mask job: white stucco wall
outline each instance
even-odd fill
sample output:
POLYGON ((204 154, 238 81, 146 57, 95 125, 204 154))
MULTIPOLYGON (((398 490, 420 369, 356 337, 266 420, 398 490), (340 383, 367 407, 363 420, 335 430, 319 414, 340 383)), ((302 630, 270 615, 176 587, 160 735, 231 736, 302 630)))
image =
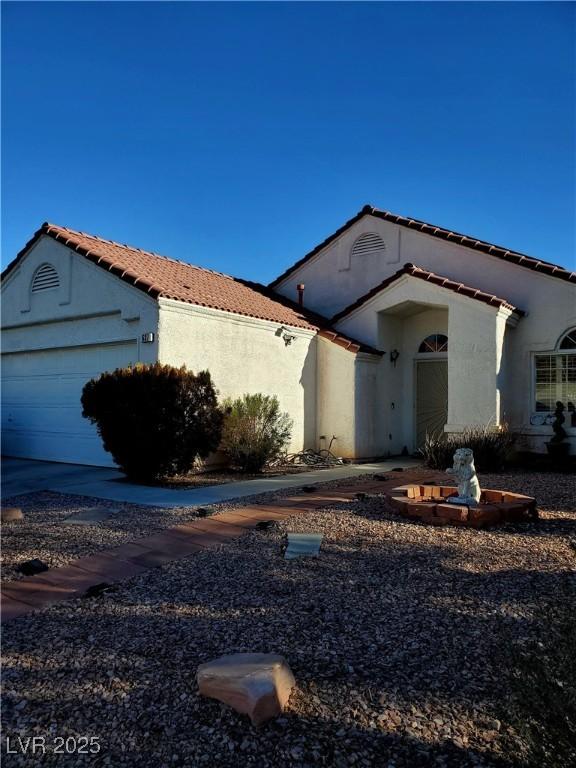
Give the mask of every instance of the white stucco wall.
POLYGON ((276 287, 277 291, 293 300, 297 300, 296 284, 304 282, 305 286, 304 304, 325 316, 330 317, 400 268, 403 252, 401 241, 403 234, 400 227, 369 217, 365 217, 358 222, 276 287), (386 245, 386 256, 369 255, 350 259, 350 252, 354 243, 361 234, 375 231, 382 237, 386 245))
POLYGON ((333 435, 337 437, 332 445, 332 450, 336 455, 348 458, 355 456, 355 355, 324 338, 319 337, 317 341, 318 379, 317 426, 318 447, 327 447, 333 435), (320 441, 321 436, 326 437, 325 441, 320 441))
POLYGON ((241 316, 161 298, 159 324, 159 362, 178 366, 183 365, 194 371, 208 369, 221 398, 239 396, 245 393, 260 393, 277 396, 284 411, 288 412, 294 423, 291 450, 300 450, 304 447, 314 447, 316 439, 316 341, 314 332, 290 327, 289 332, 296 337, 288 347, 276 333, 282 324, 241 316))
POLYGON ((576 302, 576 286, 480 252, 367 215, 278 285, 276 291, 293 299, 297 297, 296 284, 305 283, 305 302, 307 306, 329 317, 347 306, 409 262, 439 274, 505 298, 521 309, 532 310, 535 304, 547 301, 550 294, 561 293, 566 299, 572 295, 573 309, 576 302), (365 232, 374 232, 381 236, 387 247, 385 256, 356 257, 350 263, 350 251, 356 239, 365 232))
POLYGON ((378 382, 378 370, 382 359, 374 355, 354 354, 324 338, 317 338, 318 384, 317 419, 317 446, 326 449, 335 435, 331 450, 335 455, 346 458, 363 458, 383 455, 379 445, 380 437, 373 418, 373 412, 378 382))
POLYGON ((156 358, 156 343, 141 344, 141 334, 148 332, 156 333, 158 314, 156 301, 49 237, 41 238, 2 284, 2 354, 26 350, 57 348, 132 340, 138 344, 138 359, 143 362, 153 362, 156 358), (61 288, 36 294, 30 292, 32 278, 37 268, 44 263, 53 264, 59 275, 61 288))
POLYGON ((503 342, 510 313, 471 299, 413 277, 405 276, 381 292, 337 324, 338 329, 385 351, 387 363, 381 366, 374 417, 380 436, 387 437, 392 451, 397 453, 406 447, 411 451, 415 446, 415 361, 419 358, 418 347, 425 337, 433 333, 444 333, 449 337, 448 366, 449 401, 447 431, 459 431, 465 426, 491 423, 497 425, 502 420, 501 393, 502 380, 500 376, 503 342), (401 353, 395 367, 390 363, 390 351, 395 348, 401 353))
MULTIPOLYGON (((470 387, 460 403, 454 402, 451 417, 454 427, 467 413, 467 419, 485 417, 490 410, 526 438, 527 447, 542 450, 551 433, 550 427, 534 427, 529 424, 535 408, 533 358, 536 353, 553 351, 561 334, 576 325, 576 285, 505 261, 501 259, 390 223, 367 215, 280 284, 276 290, 294 300, 297 283, 305 283, 305 305, 330 317, 387 278, 408 262, 508 300, 526 313, 515 329, 508 325, 502 342, 502 317, 494 331, 481 330, 474 340, 476 318, 494 310, 466 301, 452 315, 452 347, 457 355, 451 362, 453 379, 461 362, 463 377, 470 387), (387 244, 386 256, 354 258, 350 263, 350 251, 357 237, 366 232, 377 232, 387 244), (493 366, 497 379, 496 398, 490 393, 490 404, 486 398, 486 392, 480 384, 486 377, 477 364, 477 344, 483 347, 485 364, 493 366)), ((370 311, 342 320, 337 327, 370 345, 378 345, 378 309, 370 304, 370 311)), ((398 371, 389 371, 391 391, 385 395, 388 400, 394 400, 394 383, 398 378, 398 371)), ((576 429, 567 428, 573 447, 572 452, 576 454, 576 429)), ((405 411, 403 432, 409 430, 409 417, 405 411)), ((411 293, 405 300, 418 300, 418 293, 411 293)), ((394 425, 395 415, 388 420, 394 425)))

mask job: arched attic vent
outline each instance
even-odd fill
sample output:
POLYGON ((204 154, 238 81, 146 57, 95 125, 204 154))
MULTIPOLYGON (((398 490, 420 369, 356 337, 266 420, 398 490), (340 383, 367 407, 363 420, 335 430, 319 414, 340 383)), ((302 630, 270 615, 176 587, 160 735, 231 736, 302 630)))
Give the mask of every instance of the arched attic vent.
POLYGON ((351 259, 355 257, 359 257, 369 255, 381 255, 385 253, 386 249, 386 245, 382 238, 376 233, 364 233, 354 243, 350 255, 351 259))
POLYGON ((57 289, 60 285, 59 276, 57 271, 51 264, 45 263, 40 266, 35 272, 32 280, 31 289, 31 293, 37 293, 53 289, 57 289))

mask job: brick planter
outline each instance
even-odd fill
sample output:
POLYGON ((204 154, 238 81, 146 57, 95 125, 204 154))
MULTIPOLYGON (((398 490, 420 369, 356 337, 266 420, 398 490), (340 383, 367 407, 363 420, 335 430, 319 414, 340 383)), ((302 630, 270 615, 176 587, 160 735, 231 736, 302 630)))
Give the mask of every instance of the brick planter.
POLYGON ((538 517, 535 499, 527 496, 496 490, 482 490, 480 504, 476 506, 460 505, 446 502, 446 498, 457 495, 455 487, 412 485, 406 485, 392 489, 388 500, 395 511, 404 517, 419 520, 432 525, 453 525, 480 528, 512 522, 535 521, 538 517))

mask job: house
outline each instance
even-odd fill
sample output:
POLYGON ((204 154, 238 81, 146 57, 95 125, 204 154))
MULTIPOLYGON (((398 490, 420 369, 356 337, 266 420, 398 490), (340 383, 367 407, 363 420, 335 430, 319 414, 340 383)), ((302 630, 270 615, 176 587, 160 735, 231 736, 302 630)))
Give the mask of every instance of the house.
MULTIPOLYGON (((80 396, 84 382, 103 371, 139 362, 158 362, 209 370, 222 397, 250 392, 276 394, 294 421, 292 450, 326 445, 334 435, 333 451, 349 458, 381 457, 415 450, 428 432, 459 432, 468 425, 509 423, 530 450, 542 451, 551 434, 551 414, 558 399, 571 409, 576 401, 576 272, 464 235, 367 206, 267 287, 59 226, 44 223, 2 274, 2 309, 3 453, 13 456, 111 466, 93 426, 81 417, 80 396)), ((576 444, 576 416, 569 410, 565 426, 572 444, 576 444)))

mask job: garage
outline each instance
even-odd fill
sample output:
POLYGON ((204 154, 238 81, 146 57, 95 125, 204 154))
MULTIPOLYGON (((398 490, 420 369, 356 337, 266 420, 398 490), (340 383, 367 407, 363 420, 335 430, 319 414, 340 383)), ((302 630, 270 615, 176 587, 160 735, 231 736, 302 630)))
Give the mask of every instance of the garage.
POLYGON ((115 466, 110 455, 104 451, 95 427, 82 417, 80 398, 84 384, 102 372, 135 363, 139 357, 136 341, 123 342, 10 353, 2 354, 2 453, 8 456, 103 466, 115 466))

